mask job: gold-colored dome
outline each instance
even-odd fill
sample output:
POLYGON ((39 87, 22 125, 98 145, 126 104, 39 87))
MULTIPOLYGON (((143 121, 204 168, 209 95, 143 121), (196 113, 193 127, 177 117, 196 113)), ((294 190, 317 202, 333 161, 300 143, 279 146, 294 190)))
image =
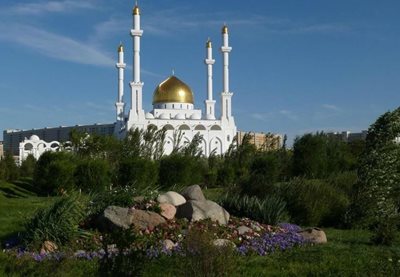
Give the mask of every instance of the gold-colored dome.
POLYGON ((193 94, 189 86, 174 76, 171 76, 165 80, 158 85, 154 92, 153 97, 153 105, 159 103, 187 103, 194 104, 194 99, 193 94))
POLYGON ((124 50, 123 46, 121 43, 118 48, 118 52, 123 52, 124 50))
POLYGON ((222 29, 222 34, 228 34, 228 29, 227 25, 224 25, 222 29))
POLYGON ((206 48, 212 48, 212 43, 210 39, 208 39, 206 43, 206 48))

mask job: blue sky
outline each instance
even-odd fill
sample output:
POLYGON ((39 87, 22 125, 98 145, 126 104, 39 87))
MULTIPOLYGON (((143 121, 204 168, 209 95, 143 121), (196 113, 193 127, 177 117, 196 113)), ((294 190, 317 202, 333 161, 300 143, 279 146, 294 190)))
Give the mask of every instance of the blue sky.
MULTIPOLYGON (((239 130, 286 133, 291 140, 297 135, 319 130, 330 131, 346 130, 357 131, 367 128, 380 114, 398 107, 400 100, 400 1, 338 0, 333 1, 323 0, 208 0, 198 1, 176 0, 139 0, 142 13, 142 63, 144 87, 144 108, 150 111, 152 94, 156 86, 175 69, 175 74, 193 88, 197 108, 203 108, 206 94, 205 42, 209 36, 213 42, 215 59, 214 96, 218 101, 222 85, 222 58, 217 48, 221 45, 220 30, 225 21, 230 28, 231 54, 231 89, 234 93, 233 111, 239 130)), ((135 1, 119 0, 63 0, 57 1, 35 0, 2 0, 0 6, 0 130, 11 128, 26 129, 53 126, 115 121, 114 103, 117 95, 116 50, 120 40, 125 46, 127 63, 131 66, 131 11, 135 1)), ((130 67, 126 74, 126 93, 132 76, 130 67)))

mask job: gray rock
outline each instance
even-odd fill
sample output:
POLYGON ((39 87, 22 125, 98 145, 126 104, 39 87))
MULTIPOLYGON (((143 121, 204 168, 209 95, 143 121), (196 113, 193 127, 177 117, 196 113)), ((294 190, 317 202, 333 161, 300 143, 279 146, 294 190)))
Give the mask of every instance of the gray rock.
POLYGON ((177 245, 172 241, 173 240, 167 239, 163 241, 163 248, 167 250, 171 250, 177 245))
POLYGON ((259 224, 251 223, 251 229, 252 229, 257 232, 260 232, 262 229, 259 224))
POLYGON ((173 191, 169 191, 165 193, 158 196, 157 198, 157 202, 161 204, 162 203, 167 203, 171 204, 175 206, 178 206, 183 204, 186 203, 186 199, 181 195, 180 194, 173 191))
POLYGON ((252 232, 252 229, 246 226, 243 225, 237 228, 239 236, 240 235, 242 235, 246 233, 252 232))
POLYGON ((216 239, 213 241, 213 245, 217 247, 231 247, 233 248, 237 246, 232 242, 230 240, 224 239, 216 239))
POLYGON ((160 224, 165 223, 166 221, 162 216, 157 213, 149 211, 138 210, 134 209, 136 210, 130 210, 129 212, 131 224, 135 227, 141 230, 152 229, 160 224))
POLYGON ((304 239, 312 243, 317 244, 322 244, 327 243, 327 238, 325 232, 319 228, 313 227, 314 228, 310 228, 304 229, 298 232, 304 239))
POLYGON ((98 221, 100 229, 105 230, 112 230, 121 228, 123 229, 127 229, 130 227, 131 223, 131 217, 129 213, 129 209, 127 208, 120 207, 116 206, 108 206, 103 212, 98 221))
POLYGON ((184 204, 177 207, 177 211, 176 218, 185 218, 192 221, 197 221, 205 219, 210 219, 214 221, 218 221, 221 224, 227 224, 230 216, 228 212, 223 208, 214 202, 209 200, 203 201, 190 200, 184 204))
POLYGON ((181 194, 187 201, 192 200, 203 201, 207 200, 206 199, 199 185, 193 185, 184 189, 181 194))

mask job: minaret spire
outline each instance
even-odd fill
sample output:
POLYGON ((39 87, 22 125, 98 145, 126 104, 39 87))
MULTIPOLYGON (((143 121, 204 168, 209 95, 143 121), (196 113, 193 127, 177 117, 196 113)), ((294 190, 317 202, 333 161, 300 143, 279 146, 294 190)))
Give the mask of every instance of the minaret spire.
POLYGON ((125 105, 123 101, 124 89, 124 70, 126 66, 124 62, 124 49, 122 44, 121 42, 118 48, 118 62, 116 63, 116 67, 118 70, 118 94, 116 104, 115 103, 116 109, 116 125, 115 132, 117 136, 120 136, 120 132, 124 129, 125 125, 125 114, 124 107, 125 105))
POLYGON ((231 102, 231 98, 233 94, 229 90, 229 54, 233 48, 229 46, 229 33, 228 28, 225 23, 222 29, 222 34, 223 44, 221 48, 221 51, 223 55, 223 91, 221 95, 222 100, 221 107, 222 116, 221 114, 221 120, 226 120, 231 121, 232 119, 231 102))
POLYGON ((213 99, 213 65, 215 61, 212 56, 212 43, 209 37, 206 43, 206 56, 205 63, 207 66, 207 98, 205 102, 206 114, 205 112, 206 118, 207 119, 214 120, 215 118, 215 102, 213 99))
MULTIPOLYGON (((132 13, 133 13, 133 27, 131 30, 131 35, 133 39, 133 80, 130 84, 131 90, 131 108, 129 116, 129 122, 135 125, 139 121, 144 119, 144 111, 142 107, 142 93, 143 83, 141 80, 140 52, 140 42, 143 31, 140 24, 140 9, 136 0, 132 13)), ((129 128, 132 126, 128 126, 129 128)))

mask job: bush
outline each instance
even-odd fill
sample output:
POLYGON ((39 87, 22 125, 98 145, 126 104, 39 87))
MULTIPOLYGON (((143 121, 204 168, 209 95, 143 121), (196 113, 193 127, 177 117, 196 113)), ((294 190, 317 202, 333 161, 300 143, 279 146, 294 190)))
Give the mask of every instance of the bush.
POLYGON ((85 218, 86 200, 76 194, 72 194, 71 196, 64 196, 49 207, 38 210, 34 216, 25 226, 25 232, 24 239, 27 244, 38 248, 44 241, 48 240, 54 242, 59 245, 62 245, 68 242, 78 234, 78 225, 85 218))
POLYGON ((118 182, 119 186, 123 187, 128 186, 132 186, 138 189, 154 186, 158 179, 158 169, 157 164, 153 161, 149 159, 139 158, 127 158, 120 163, 118 174, 118 182))
POLYGON ((107 161, 99 159, 85 159, 80 161, 76 168, 74 175, 75 184, 77 188, 81 189, 85 192, 99 191, 103 191, 110 186, 111 182, 111 174, 109 165, 107 161))
POLYGON ((281 184, 282 194, 287 204, 287 208, 290 216, 296 224, 316 226, 323 224, 338 226, 342 221, 349 202, 348 196, 340 190, 337 190, 326 181, 324 180, 308 180, 301 178, 296 178, 291 181, 281 184))
POLYGON ((272 195, 260 199, 254 196, 253 197, 228 194, 225 194, 220 198, 218 202, 233 215, 251 218, 251 219, 259 221, 263 223, 270 224, 272 225, 287 220, 286 204, 280 197, 272 195))
POLYGON ((203 159, 196 157, 189 156, 185 156, 180 154, 173 154, 162 158, 160 162, 159 177, 159 183, 162 188, 167 189, 173 186, 185 186, 202 182, 207 171, 207 163, 203 159))
POLYGON ((6 152, 5 156, 4 157, 0 162, 0 178, 10 182, 15 181, 19 178, 19 170, 13 157, 10 153, 6 152))
POLYGON ((216 246, 213 243, 214 239, 210 233, 200 230, 190 229, 183 243, 183 250, 184 256, 181 261, 180 271, 182 272, 182 276, 233 276, 237 269, 237 256, 235 249, 232 245, 216 246))
POLYGON ((71 153, 61 152, 45 152, 39 159, 36 166, 34 173, 34 184, 40 188, 44 193, 53 194, 62 191, 68 191, 74 187, 74 173, 76 166, 75 158, 71 153))
POLYGON ((22 177, 33 177, 36 164, 36 159, 30 154, 22 163, 20 167, 20 172, 22 177))

